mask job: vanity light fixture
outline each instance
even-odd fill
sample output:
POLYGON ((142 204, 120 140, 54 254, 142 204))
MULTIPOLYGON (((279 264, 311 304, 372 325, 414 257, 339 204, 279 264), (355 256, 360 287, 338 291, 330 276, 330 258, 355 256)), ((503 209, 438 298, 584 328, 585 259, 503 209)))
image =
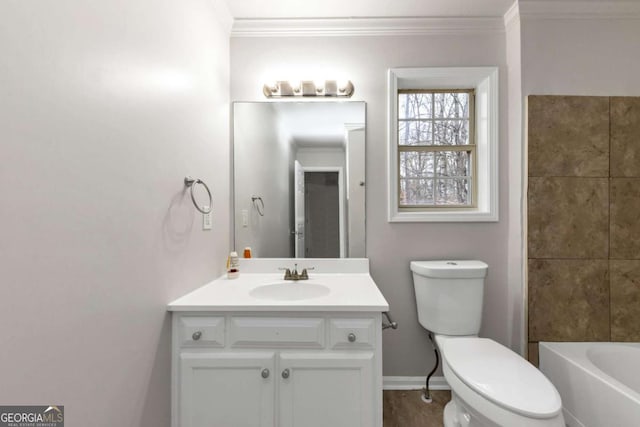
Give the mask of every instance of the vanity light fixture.
POLYGON ((354 86, 352 82, 348 80, 344 81, 332 80, 319 81, 306 80, 302 81, 279 81, 271 83, 266 83, 263 87, 263 92, 266 98, 293 97, 351 97, 354 92, 354 86))

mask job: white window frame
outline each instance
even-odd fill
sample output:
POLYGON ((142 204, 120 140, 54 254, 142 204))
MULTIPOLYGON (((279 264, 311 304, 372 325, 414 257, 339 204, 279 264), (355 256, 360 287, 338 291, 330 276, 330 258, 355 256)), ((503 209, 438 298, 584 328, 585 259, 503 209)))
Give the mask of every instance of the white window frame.
POLYGON ((498 67, 465 67, 447 68, 397 68, 389 69, 388 76, 388 157, 387 161, 388 201, 388 222, 495 222, 499 220, 498 209, 499 205, 498 144, 499 140, 498 67), (400 210, 398 192, 398 119, 397 102, 399 89, 454 89, 458 88, 475 88, 475 128, 477 164, 477 202, 474 208, 439 208, 435 209, 427 207, 423 210, 400 210))

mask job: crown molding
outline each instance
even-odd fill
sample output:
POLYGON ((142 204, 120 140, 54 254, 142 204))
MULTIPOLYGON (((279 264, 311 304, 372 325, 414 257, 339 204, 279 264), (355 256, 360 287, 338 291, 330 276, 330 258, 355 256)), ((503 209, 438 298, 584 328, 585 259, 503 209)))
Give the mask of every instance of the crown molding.
POLYGON ((564 0, 554 1, 529 1, 525 0, 518 3, 520 18, 535 19, 640 19, 640 2, 634 1, 568 1, 564 0))
POLYGON ((465 34, 504 33, 504 21, 498 17, 441 18, 431 17, 401 17, 399 18, 339 18, 317 19, 235 19, 231 33, 231 37, 265 37, 338 36, 400 36, 465 34))

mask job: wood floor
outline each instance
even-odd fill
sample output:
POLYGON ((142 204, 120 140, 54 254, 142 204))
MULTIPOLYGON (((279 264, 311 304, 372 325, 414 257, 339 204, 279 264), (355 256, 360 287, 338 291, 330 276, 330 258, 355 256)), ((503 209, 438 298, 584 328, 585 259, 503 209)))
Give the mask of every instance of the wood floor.
POLYGON ((445 404, 450 400, 451 396, 450 391, 431 391, 433 402, 428 404, 421 400, 422 391, 418 390, 406 391, 387 390, 383 392, 383 427, 443 427, 443 412, 445 404))

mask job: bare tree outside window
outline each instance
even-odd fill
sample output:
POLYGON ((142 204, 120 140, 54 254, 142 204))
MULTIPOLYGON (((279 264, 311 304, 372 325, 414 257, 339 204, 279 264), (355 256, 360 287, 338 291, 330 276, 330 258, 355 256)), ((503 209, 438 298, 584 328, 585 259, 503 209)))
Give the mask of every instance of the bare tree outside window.
POLYGON ((473 136, 473 112, 474 90, 403 90, 398 92, 398 146, 399 178, 399 208, 416 209, 443 207, 472 207, 475 203, 474 188, 475 184, 474 167, 476 148, 473 136))

